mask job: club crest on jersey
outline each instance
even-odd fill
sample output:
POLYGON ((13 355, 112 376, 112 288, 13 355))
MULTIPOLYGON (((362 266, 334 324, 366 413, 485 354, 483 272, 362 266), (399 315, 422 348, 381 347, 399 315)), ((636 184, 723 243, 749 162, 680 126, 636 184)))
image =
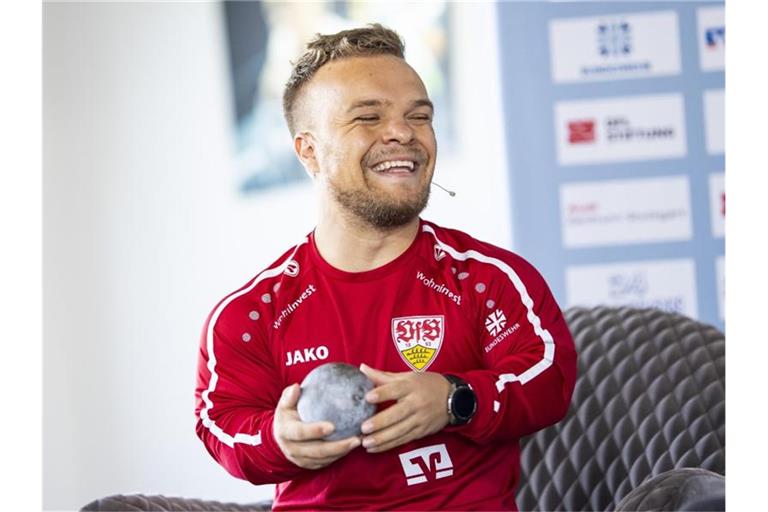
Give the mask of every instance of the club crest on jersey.
POLYGON ((441 347, 444 336, 445 319, 441 314, 433 316, 417 316, 393 318, 392 323, 392 337, 397 349, 405 363, 413 369, 419 372, 425 371, 434 361, 441 347))

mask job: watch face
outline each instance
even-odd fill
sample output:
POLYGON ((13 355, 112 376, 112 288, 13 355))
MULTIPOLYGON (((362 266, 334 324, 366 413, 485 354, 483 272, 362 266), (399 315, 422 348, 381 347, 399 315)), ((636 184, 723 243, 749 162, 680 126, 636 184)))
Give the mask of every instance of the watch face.
POLYGON ((452 408, 455 416, 460 419, 470 419, 474 412, 476 405, 476 398, 474 393, 471 389, 464 387, 456 388, 452 401, 452 408))

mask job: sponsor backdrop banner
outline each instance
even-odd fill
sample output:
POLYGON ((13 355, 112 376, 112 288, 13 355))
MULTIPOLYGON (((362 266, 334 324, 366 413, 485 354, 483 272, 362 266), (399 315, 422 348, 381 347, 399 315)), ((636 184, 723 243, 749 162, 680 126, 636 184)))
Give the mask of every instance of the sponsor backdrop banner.
POLYGON ((724 240, 725 232, 724 79, 725 30, 723 2, 502 2, 498 4, 506 133, 511 188, 515 250, 535 264, 545 276, 562 306, 598 304, 652 306, 698 318, 724 329, 724 240))

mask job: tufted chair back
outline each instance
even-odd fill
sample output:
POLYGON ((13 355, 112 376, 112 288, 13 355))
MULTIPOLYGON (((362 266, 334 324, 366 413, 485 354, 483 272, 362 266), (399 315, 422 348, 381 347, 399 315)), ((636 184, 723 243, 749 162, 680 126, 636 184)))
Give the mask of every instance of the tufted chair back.
POLYGON ((570 409, 564 420, 521 441, 521 482, 516 496, 520 511, 535 510, 599 511, 613 510, 623 497, 647 478, 675 468, 697 467, 725 475, 725 344, 724 335, 715 328, 683 316, 650 309, 596 307, 590 308, 569 308, 564 314, 575 339, 579 362, 579 373, 570 409))

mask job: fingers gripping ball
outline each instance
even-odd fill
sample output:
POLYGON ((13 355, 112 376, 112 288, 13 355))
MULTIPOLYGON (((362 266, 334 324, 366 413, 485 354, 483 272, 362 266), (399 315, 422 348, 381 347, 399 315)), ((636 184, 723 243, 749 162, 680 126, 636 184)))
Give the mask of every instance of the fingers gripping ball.
POLYGON ((335 431, 324 439, 331 441, 361 434, 360 426, 362 422, 374 414, 376 406, 365 401, 365 394, 375 386, 357 367, 343 363, 326 363, 314 369, 306 376, 301 385, 301 394, 297 404, 298 415, 303 422, 329 421, 335 425, 335 431))

